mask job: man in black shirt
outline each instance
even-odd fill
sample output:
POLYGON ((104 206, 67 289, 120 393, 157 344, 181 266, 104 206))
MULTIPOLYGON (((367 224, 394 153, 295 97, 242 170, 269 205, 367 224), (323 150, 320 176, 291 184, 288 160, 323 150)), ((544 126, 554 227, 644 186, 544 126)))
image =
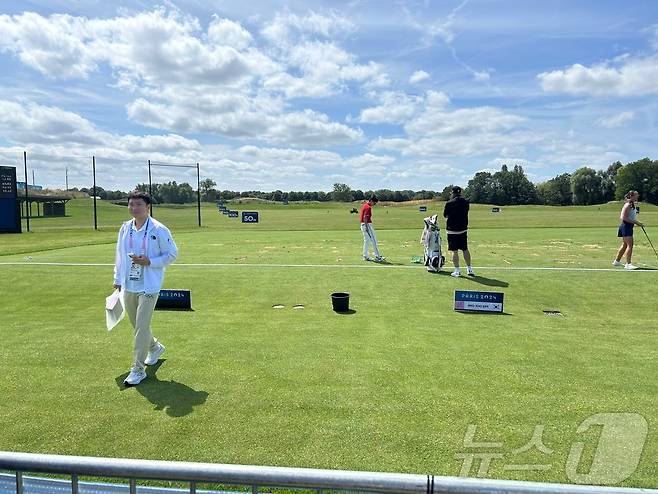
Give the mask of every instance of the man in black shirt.
POLYGON ((467 272, 468 276, 475 276, 471 264, 471 256, 468 249, 467 240, 469 202, 461 196, 462 190, 459 186, 452 187, 452 199, 445 203, 443 216, 446 218, 446 228, 448 243, 448 250, 452 252, 452 259, 455 268, 451 276, 460 277, 459 255, 458 251, 462 250, 464 260, 467 266, 467 272))

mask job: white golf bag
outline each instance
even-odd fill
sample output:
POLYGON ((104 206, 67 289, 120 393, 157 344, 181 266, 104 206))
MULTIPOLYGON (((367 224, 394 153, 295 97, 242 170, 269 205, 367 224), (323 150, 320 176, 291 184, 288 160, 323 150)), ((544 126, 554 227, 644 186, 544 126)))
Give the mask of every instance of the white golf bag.
POLYGON ((424 229, 420 241, 423 245, 424 249, 424 264, 429 272, 436 272, 440 271, 445 262, 445 258, 442 254, 441 247, 441 243, 440 228, 438 224, 438 215, 435 214, 424 219, 424 229))

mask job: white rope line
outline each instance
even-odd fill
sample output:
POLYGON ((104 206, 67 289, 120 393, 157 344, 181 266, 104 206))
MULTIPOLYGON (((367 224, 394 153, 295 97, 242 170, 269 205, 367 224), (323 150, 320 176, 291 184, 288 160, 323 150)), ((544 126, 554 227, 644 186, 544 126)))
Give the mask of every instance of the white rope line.
MULTIPOLYGON (((254 263, 250 264, 244 263, 176 263, 171 267, 236 267, 259 268, 337 268, 360 269, 420 269, 425 267, 421 265, 402 265, 369 263, 359 264, 278 264, 254 263)), ((541 271, 576 272, 630 272, 622 268, 586 268, 564 267, 538 267, 474 266, 473 270, 516 271, 541 271)), ((38 266, 69 267, 75 266, 80 267, 111 267, 115 264, 105 263, 52 262, 36 262, 27 260, 20 262, 0 262, 0 266, 27 266, 31 265, 38 266)), ((658 273, 658 269, 644 269, 640 267, 634 272, 653 273, 658 273)), ((446 268, 444 272, 449 272, 452 268, 446 268)))

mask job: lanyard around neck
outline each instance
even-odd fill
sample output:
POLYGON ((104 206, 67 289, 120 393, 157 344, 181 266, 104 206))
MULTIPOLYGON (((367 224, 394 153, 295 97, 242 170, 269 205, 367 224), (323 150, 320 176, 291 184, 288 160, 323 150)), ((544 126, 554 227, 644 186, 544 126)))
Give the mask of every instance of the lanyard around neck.
MULTIPOLYGON (((144 236, 143 234, 141 249, 142 253, 146 253, 146 248, 148 228, 150 220, 150 216, 144 226, 144 236)), ((129 237, 129 249, 132 250, 133 248, 133 224, 136 230, 136 224, 134 220, 132 225, 131 225, 129 237)))

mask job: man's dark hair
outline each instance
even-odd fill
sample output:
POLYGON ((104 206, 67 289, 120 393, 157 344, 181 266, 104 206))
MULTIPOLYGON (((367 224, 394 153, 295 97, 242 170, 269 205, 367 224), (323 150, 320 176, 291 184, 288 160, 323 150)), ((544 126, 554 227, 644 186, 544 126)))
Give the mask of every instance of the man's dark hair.
POLYGON ((455 196, 459 196, 461 195, 462 191, 461 187, 457 186, 453 186, 451 190, 452 190, 452 192, 455 196))
POLYGON ((130 192, 128 196, 128 202, 132 199, 141 199, 148 205, 150 205, 152 201, 150 195, 146 192, 136 190, 131 192, 130 192))
POLYGON ((378 204, 378 197, 377 199, 376 195, 372 195, 371 197, 370 195, 369 201, 370 201, 376 204, 377 202, 378 204))

